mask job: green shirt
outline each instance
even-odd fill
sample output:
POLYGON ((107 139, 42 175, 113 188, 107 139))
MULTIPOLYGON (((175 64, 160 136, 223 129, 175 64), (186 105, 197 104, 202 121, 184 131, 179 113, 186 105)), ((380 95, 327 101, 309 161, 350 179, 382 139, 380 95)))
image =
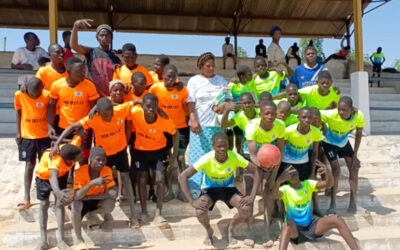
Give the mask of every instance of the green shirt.
POLYGON ((332 86, 329 90, 329 93, 325 96, 320 95, 318 91, 318 85, 312 85, 314 86, 310 86, 300 89, 298 92, 307 107, 314 107, 320 110, 324 110, 325 109, 333 102, 338 103, 340 97, 337 93, 332 86))
POLYGON ((284 138, 285 132, 285 127, 284 123, 280 120, 279 119, 275 119, 273 126, 269 131, 265 131, 264 129, 260 127, 261 118, 257 118, 250 121, 246 127, 245 134, 246 139, 249 141, 256 141, 257 145, 260 146, 264 144, 275 144, 276 139, 283 138, 284 138))
POLYGON ((241 94, 249 92, 253 92, 252 87, 252 81, 248 81, 250 82, 244 84, 240 83, 234 83, 230 82, 228 85, 229 88, 231 92, 233 99, 234 102, 239 102, 239 98, 241 94))
POLYGON ((285 75, 281 76, 275 71, 270 71, 267 78, 263 79, 258 75, 254 78, 253 79, 253 86, 257 100, 259 100, 259 97, 262 92, 269 92, 273 95, 279 94, 281 81, 285 79, 285 75))
POLYGON ((383 53, 379 53, 375 52, 372 54, 373 60, 373 62, 378 64, 382 64, 383 63, 384 55, 383 53))
MULTIPOLYGON (((257 108, 255 108, 256 116, 252 119, 248 118, 245 114, 243 110, 241 110, 235 114, 232 118, 233 121, 235 121, 235 125, 238 127, 245 133, 245 130, 247 125, 250 121, 254 119, 259 118, 259 109, 257 108)), ((244 153, 248 153, 248 146, 246 138, 244 138, 243 143, 243 149, 242 149, 244 153)))
POLYGON ((218 162, 215 158, 215 151, 212 151, 202 156, 193 166, 198 172, 203 170, 204 172, 201 188, 208 188, 215 187, 219 188, 224 187, 234 187, 234 181, 233 176, 237 167, 246 168, 249 163, 244 157, 239 154, 232 151, 228 150, 228 157, 226 161, 222 163, 218 162))
POLYGON ((308 152, 313 143, 321 141, 323 138, 321 131, 317 128, 313 126, 310 126, 310 131, 306 134, 302 134, 297 130, 298 124, 294 124, 286 128, 285 133, 285 146, 282 159, 282 162, 296 164, 300 164, 309 162, 308 152))
POLYGON ((343 120, 340 116, 337 109, 331 110, 321 110, 321 120, 327 124, 328 130, 325 136, 324 141, 331 144, 335 145, 339 147, 343 147, 347 144, 348 140, 348 136, 353 129, 359 128, 363 128, 365 125, 365 119, 363 113, 359 110, 348 120, 343 120))

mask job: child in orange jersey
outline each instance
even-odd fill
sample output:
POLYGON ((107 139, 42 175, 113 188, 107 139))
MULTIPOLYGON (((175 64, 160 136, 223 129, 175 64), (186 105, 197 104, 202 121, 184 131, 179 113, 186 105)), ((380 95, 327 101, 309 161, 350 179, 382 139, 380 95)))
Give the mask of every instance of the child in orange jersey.
POLYGON ((155 173, 155 178, 157 189, 157 207, 154 220, 154 223, 161 227, 169 227, 168 222, 161 216, 162 204, 164 196, 164 177, 165 167, 164 162, 167 156, 167 151, 166 149, 168 136, 172 137, 173 145, 173 152, 170 158, 170 165, 174 165, 176 162, 178 143, 178 137, 176 134, 175 124, 170 120, 163 118, 157 114, 158 99, 154 94, 148 93, 143 97, 143 107, 135 106, 132 110, 132 123, 134 124, 136 137, 134 145, 135 149, 134 156, 134 164, 139 175, 139 194, 142 211, 142 220, 146 221, 148 216, 146 203, 148 176, 150 170, 155 173))
MULTIPOLYGON (((163 75, 164 82, 159 84, 155 84, 150 88, 149 92, 154 94, 157 96, 159 105, 167 114, 174 124, 179 133, 178 163, 178 175, 186 168, 185 157, 186 149, 189 143, 189 136, 190 132, 187 121, 188 121, 188 108, 187 104, 188 94, 188 89, 184 86, 180 91, 176 84, 177 72, 177 68, 171 64, 164 66, 163 75)), ((174 195, 172 191, 172 179, 176 179, 177 175, 173 176, 167 176, 168 188, 168 194, 163 201, 174 199, 174 195)), ((184 194, 180 191, 176 197, 184 202, 186 200, 184 194)), ((169 145, 170 148, 173 145, 169 145)))
POLYGON ((160 55, 156 57, 153 65, 154 71, 150 71, 149 73, 152 77, 153 81, 153 84, 163 83, 165 80, 163 76, 163 74, 165 66, 169 64, 170 62, 170 61, 169 57, 163 54, 160 55))
POLYGON ((135 228, 139 227, 139 222, 135 219, 134 196, 131 181, 129 177, 129 165, 126 147, 131 135, 132 127, 130 120, 132 104, 132 102, 125 103, 121 105, 114 106, 108 98, 104 97, 98 100, 96 107, 96 112, 91 119, 90 116, 88 116, 71 125, 63 132, 55 143, 53 151, 56 149, 60 142, 75 130, 81 128, 88 129, 92 129, 94 133, 96 146, 101 146, 106 151, 108 166, 112 167, 115 166, 117 170, 121 173, 122 185, 125 189, 125 194, 127 194, 130 206, 130 218, 129 222, 131 227, 135 228))
POLYGON ((68 144, 61 147, 60 151, 51 158, 50 157, 50 150, 44 152, 39 163, 39 165, 36 171, 36 180, 37 198, 40 202, 39 219, 41 238, 38 247, 35 249, 48 249, 49 247, 47 241, 47 226, 49 202, 50 193, 53 192, 55 196, 56 202, 57 232, 57 245, 59 249, 69 249, 69 246, 65 243, 64 236, 64 222, 65 214, 64 207, 68 205, 71 201, 72 196, 72 192, 66 188, 67 184, 68 174, 75 162, 81 161, 83 157, 79 148, 74 145, 68 144))
POLYGON ((146 68, 136 63, 137 57, 136 46, 130 43, 128 43, 123 45, 122 50, 122 57, 125 63, 125 64, 115 69, 113 76, 113 79, 119 79, 121 80, 125 83, 127 87, 132 87, 131 79, 132 75, 136 72, 140 72, 144 74, 145 76, 147 85, 146 86, 147 90, 153 83, 153 79, 146 68))
POLYGON ((43 85, 40 79, 33 77, 28 82, 26 88, 26 93, 19 91, 15 92, 14 103, 15 108, 17 111, 17 129, 16 140, 19 151, 19 161, 25 161, 24 186, 24 199, 16 206, 21 210, 27 209, 31 206, 30 199, 30 192, 33 173, 37 159, 39 160, 46 149, 50 147, 50 140, 47 133, 48 129, 46 113, 47 107, 49 103, 49 92, 43 89, 43 85))

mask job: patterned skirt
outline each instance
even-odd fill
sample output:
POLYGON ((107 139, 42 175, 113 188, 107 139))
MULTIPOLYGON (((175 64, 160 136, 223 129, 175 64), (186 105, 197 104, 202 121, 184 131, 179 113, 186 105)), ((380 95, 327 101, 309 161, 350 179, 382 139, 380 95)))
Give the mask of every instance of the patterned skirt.
MULTIPOLYGON (((191 166, 195 163, 205 154, 213 150, 212 145, 212 137, 216 132, 224 131, 219 127, 202 127, 202 131, 200 134, 196 134, 191 131, 190 132, 189 156, 189 166, 191 166)), ((201 186, 203 179, 204 172, 200 171, 193 176, 189 180, 189 187, 194 198, 196 199, 200 196, 201 186)))

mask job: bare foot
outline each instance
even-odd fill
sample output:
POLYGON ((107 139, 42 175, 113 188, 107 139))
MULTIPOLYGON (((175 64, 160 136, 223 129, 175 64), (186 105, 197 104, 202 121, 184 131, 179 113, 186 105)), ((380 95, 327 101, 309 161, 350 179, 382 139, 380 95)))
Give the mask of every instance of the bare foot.
POLYGON ((78 240, 76 244, 73 244, 75 245, 71 248, 74 250, 88 250, 89 248, 87 244, 83 241, 82 240, 78 240))
POLYGON ((35 250, 45 250, 49 249, 49 245, 47 244, 48 243, 43 241, 39 243, 40 244, 36 246, 35 250))
POLYGON ((32 205, 30 202, 30 201, 27 200, 24 200, 20 201, 17 205, 17 209, 20 211, 29 209, 32 205))
POLYGON ((129 220, 129 227, 133 229, 137 229, 140 228, 140 224, 138 220, 135 218, 133 218, 129 220))
POLYGON ((244 240, 244 245, 250 247, 250 248, 254 248, 255 243, 253 239, 247 238, 244 240))
POLYGON ((57 243, 57 247, 61 250, 68 250, 72 249, 65 243, 66 242, 62 240, 57 243))
POLYGON ((355 214, 357 212, 357 208, 355 204, 350 204, 347 210, 347 213, 351 214, 355 214))
POLYGON ((214 241, 214 237, 213 239, 214 235, 213 237, 214 232, 211 228, 209 231, 208 229, 207 235, 204 241, 203 240, 203 244, 209 246, 213 245, 214 241))
POLYGON ((234 238, 233 237, 233 233, 231 228, 229 228, 228 231, 228 241, 229 245, 235 245, 237 244, 237 240, 234 238))
POLYGON ((147 212, 142 212, 140 219, 143 223, 148 223, 150 220, 150 218, 147 212))
POLYGON ((267 242, 263 243, 263 247, 266 248, 271 248, 273 246, 274 242, 273 240, 268 240, 267 242))
POLYGON ((154 217, 153 223, 158 227, 162 229, 168 228, 170 227, 167 220, 160 215, 158 215, 154 217))

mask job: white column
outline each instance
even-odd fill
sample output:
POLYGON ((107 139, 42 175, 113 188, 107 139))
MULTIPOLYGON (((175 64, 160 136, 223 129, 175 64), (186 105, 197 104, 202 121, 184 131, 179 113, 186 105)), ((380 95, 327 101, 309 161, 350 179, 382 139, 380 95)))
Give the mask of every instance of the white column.
POLYGON ((369 94, 368 73, 364 71, 359 71, 351 73, 351 97, 353 101, 353 105, 364 113, 366 123, 364 128, 364 132, 366 135, 370 135, 371 131, 370 108, 369 100, 370 102, 369 94))

